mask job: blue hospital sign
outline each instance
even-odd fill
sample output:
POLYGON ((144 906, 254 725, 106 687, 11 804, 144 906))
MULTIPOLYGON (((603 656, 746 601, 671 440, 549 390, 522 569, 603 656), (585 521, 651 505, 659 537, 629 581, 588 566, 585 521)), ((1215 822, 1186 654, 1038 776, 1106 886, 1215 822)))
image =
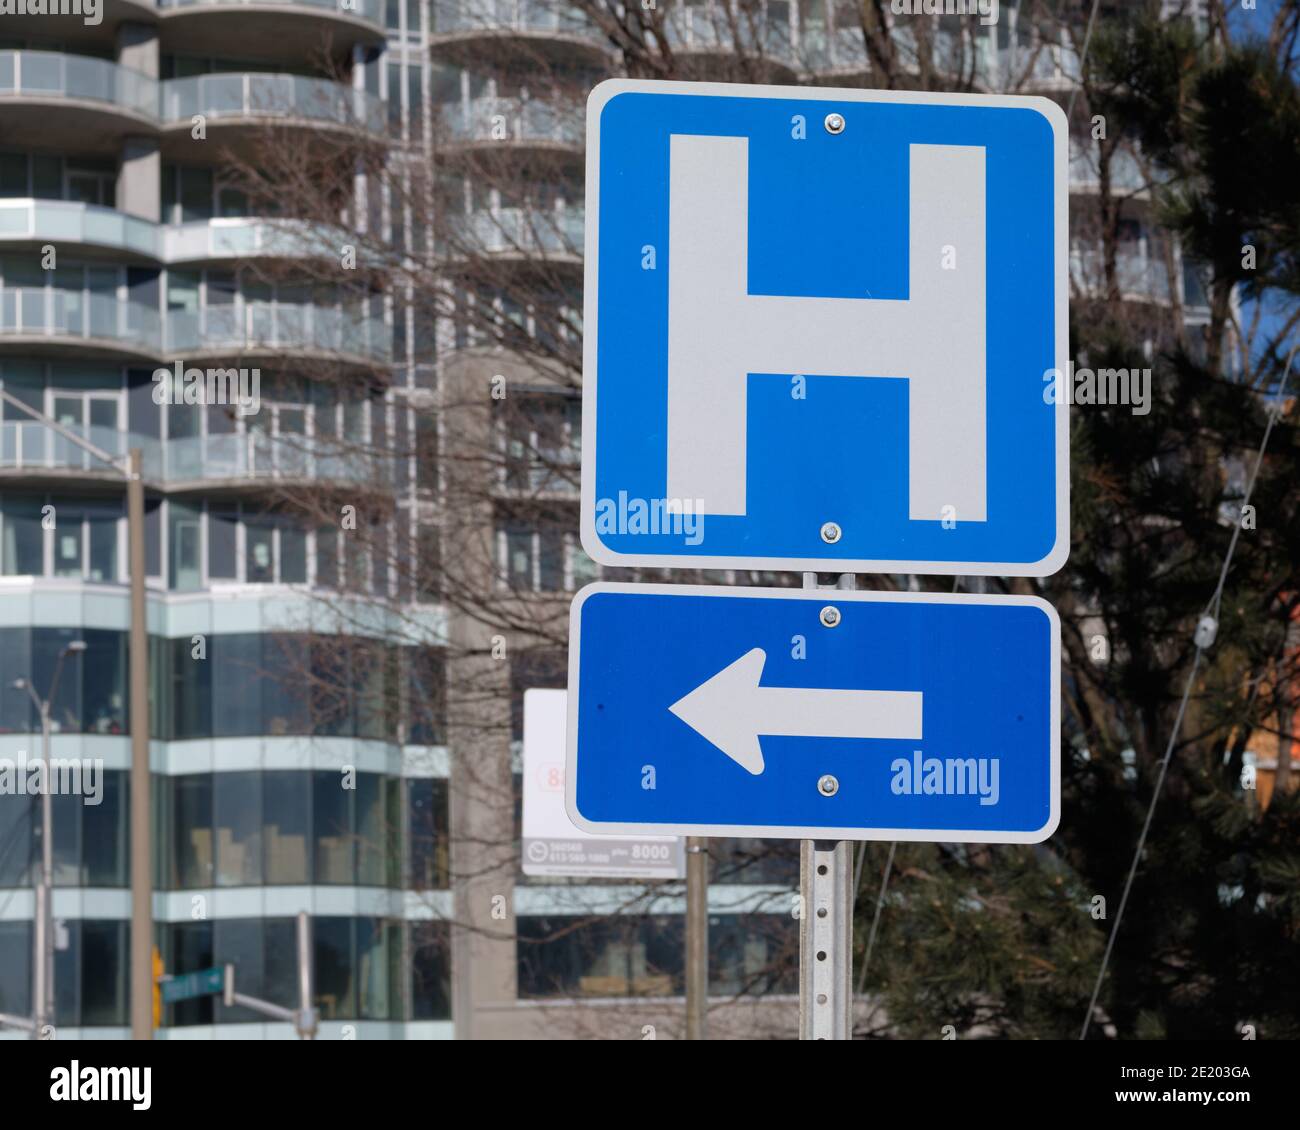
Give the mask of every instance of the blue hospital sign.
POLYGON ((588 554, 604 564, 1046 576, 1059 569, 1068 551, 1068 408, 1049 375, 1066 367, 1067 156, 1064 114, 1048 99, 613 80, 595 88, 588 111, 582 538, 588 554))

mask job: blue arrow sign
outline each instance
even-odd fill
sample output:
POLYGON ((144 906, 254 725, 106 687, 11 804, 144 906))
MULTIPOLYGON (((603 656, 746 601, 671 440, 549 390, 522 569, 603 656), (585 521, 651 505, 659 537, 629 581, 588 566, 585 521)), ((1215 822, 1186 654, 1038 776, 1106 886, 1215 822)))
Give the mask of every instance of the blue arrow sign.
POLYGON ((602 564, 1045 576, 1061 567, 1068 551, 1068 407, 1053 373, 1067 370, 1067 132, 1063 112, 1048 99, 613 80, 596 87, 588 107, 582 537, 587 554, 602 564))
POLYGON ((1051 606, 1037 598, 596 583, 577 594, 571 614, 567 771, 569 815, 578 826, 595 833, 660 833, 704 836, 998 842, 1039 842, 1052 834, 1059 819, 1059 619, 1051 606))

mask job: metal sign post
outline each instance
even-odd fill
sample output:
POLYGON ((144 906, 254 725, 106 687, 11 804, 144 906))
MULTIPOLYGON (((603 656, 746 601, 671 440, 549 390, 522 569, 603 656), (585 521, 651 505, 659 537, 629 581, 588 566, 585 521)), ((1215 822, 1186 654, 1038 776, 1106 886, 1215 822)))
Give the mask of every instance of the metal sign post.
MULTIPOLYGON (((852 1039, 852 958, 853 924, 852 858, 849 841, 803 840, 800 848, 799 1014, 800 1040, 852 1039)), ((842 573, 835 588, 848 591, 856 589, 856 576, 842 573)), ((803 589, 821 588, 815 571, 803 574, 803 589)), ((838 782, 829 775, 819 782, 820 791, 838 790, 838 782)))
POLYGON ((852 953, 853 929, 852 854, 850 841, 805 841, 801 843, 800 963, 799 996, 800 1040, 852 1039, 852 953))

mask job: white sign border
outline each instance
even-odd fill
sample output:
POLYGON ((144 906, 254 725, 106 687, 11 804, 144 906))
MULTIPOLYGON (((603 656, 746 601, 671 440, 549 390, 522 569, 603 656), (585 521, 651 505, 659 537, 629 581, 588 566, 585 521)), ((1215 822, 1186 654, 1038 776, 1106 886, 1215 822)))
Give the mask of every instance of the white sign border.
POLYGON ((1040 843, 1052 837, 1060 822, 1061 629, 1059 616, 1052 604, 1036 596, 797 589, 599 582, 586 586, 576 594, 571 607, 566 742, 566 802, 569 818, 579 828, 596 834, 701 836, 712 838, 752 838, 872 841, 877 840, 959 843, 1040 843), (583 817, 577 807, 579 701, 580 697, 580 611, 588 598, 599 593, 793 600, 841 603, 961 604, 991 606, 1032 606, 1044 612, 1051 623, 1049 688, 1050 770, 1050 808, 1048 822, 1037 830, 1026 832, 896 829, 715 824, 671 824, 595 822, 583 817))
POLYGON ((641 93, 827 101, 880 102, 1036 110, 1048 120, 1054 136, 1055 368, 1063 375, 1067 370, 1069 320, 1068 247, 1069 237, 1068 124, 1064 113, 1054 101, 1044 96, 987 95, 626 79, 607 79, 593 88, 587 101, 586 146, 583 378, 580 533, 583 550, 598 564, 623 567, 737 568, 791 571, 1042 577, 1059 572, 1069 555, 1069 398, 1058 394, 1055 413, 1056 535, 1052 549, 1036 562, 982 562, 855 559, 843 557, 772 557, 766 556, 623 553, 606 547, 595 530, 595 469, 597 404, 600 118, 605 105, 620 93, 641 93))

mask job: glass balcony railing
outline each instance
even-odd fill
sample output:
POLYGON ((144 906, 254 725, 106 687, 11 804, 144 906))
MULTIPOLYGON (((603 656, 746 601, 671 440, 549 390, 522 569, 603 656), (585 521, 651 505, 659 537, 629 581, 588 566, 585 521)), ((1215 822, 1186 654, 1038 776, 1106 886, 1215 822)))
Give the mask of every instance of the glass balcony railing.
POLYGON ((8 50, 0 52, 0 97, 26 95, 42 98, 57 98, 97 102, 151 118, 156 115, 158 83, 152 77, 108 61, 85 56, 43 51, 8 50))
POLYGON ((552 450, 533 459, 510 459, 503 469, 501 488, 504 495, 534 497, 540 495, 576 497, 580 489, 580 450, 552 450))
POLYGON ((228 350, 238 352, 257 350, 310 351, 358 357, 385 363, 391 358, 391 332, 382 319, 332 307, 303 304, 245 302, 240 306, 209 306, 198 311, 170 311, 166 319, 165 349, 170 354, 228 350))
POLYGON ((159 250, 158 228, 153 223, 109 208, 70 201, 0 198, 0 240, 35 240, 104 246, 157 259, 159 250))
POLYGON ((998 50, 997 57, 1001 83, 1005 87, 1020 84, 1031 86, 1058 85, 1070 85, 1079 81, 1080 72, 1078 52, 1070 45, 1043 43, 1039 44, 1014 44, 998 50))
POLYGON ((575 146, 583 145, 585 125, 582 103, 577 101, 571 103, 512 98, 482 98, 460 103, 445 104, 441 109, 440 118, 445 138, 454 141, 514 141, 551 143, 575 146))
POLYGON ((580 208, 546 211, 517 208, 504 208, 494 212, 483 211, 451 217, 445 251, 451 255, 504 254, 582 255, 584 243, 584 210, 580 208))
MULTIPOLYGON (((1155 169, 1149 172, 1144 169, 1133 153, 1125 150, 1117 150, 1112 153, 1109 164, 1109 176, 1112 193, 1129 194, 1151 189, 1160 183, 1155 169)), ((1069 174, 1071 188, 1075 191, 1091 190, 1096 192, 1100 181, 1100 174, 1097 155, 1095 148, 1083 150, 1072 143, 1069 174)))
POLYGON ((514 32, 524 34, 550 35, 587 40, 596 45, 604 45, 604 36, 585 16, 578 7, 549 0, 435 0, 431 13, 433 35, 454 35, 479 32, 514 32))
POLYGON ((803 27, 800 40, 800 53, 804 65, 810 72, 867 71, 869 64, 864 35, 859 27, 827 29, 824 25, 803 27))
POLYGON ((762 9, 727 11, 720 3, 713 6, 678 4, 670 8, 664 15, 664 32, 668 44, 673 51, 734 54, 751 59, 759 57, 777 61, 794 68, 796 60, 788 18, 773 13, 768 16, 762 9))
POLYGON ((386 470, 381 460, 352 451, 345 451, 337 441, 298 435, 271 435, 256 428, 248 428, 242 433, 207 435, 160 441, 150 440, 143 453, 146 477, 168 481, 259 480, 288 478, 348 483, 370 482, 386 470))
POLYGON ((153 356, 200 351, 265 349, 321 352, 385 362, 391 357, 391 333, 382 318, 329 306, 251 301, 229 306, 210 306, 198 311, 171 310, 163 320, 155 308, 110 294, 42 287, 4 287, 0 292, 0 339, 7 335, 93 341, 115 341, 137 352, 153 356))
POLYGON ((115 295, 76 290, 63 290, 52 287, 6 287, 0 293, 0 335, 42 336, 57 339, 111 340, 144 353, 157 353, 160 341, 160 320, 157 310, 129 300, 121 300, 115 295))
MULTIPOLYGON (((345 449, 336 441, 298 435, 271 435, 252 426, 238 432, 178 438, 165 441, 104 426, 72 426, 68 428, 113 458, 122 458, 133 447, 142 449, 145 477, 155 481, 259 480, 292 478, 354 483, 373 481, 376 476, 392 473, 386 461, 345 449)), ((0 421, 0 469, 32 471, 51 470, 113 473, 111 468, 63 435, 36 421, 0 421)))
MULTIPOLYGON (((78 446, 65 436, 36 421, 0 421, 0 468, 33 470, 52 469, 112 472, 103 462, 78 446)), ((118 429, 101 426, 68 428, 112 457, 123 457, 129 448, 128 436, 118 429)))
POLYGON ((284 7, 289 10, 300 9, 309 14, 334 14, 360 20, 382 27, 384 15, 383 0, 158 0, 158 7, 163 10, 220 7, 237 7, 249 5, 284 7))
POLYGON ((297 221, 234 217, 224 217, 175 225, 161 229, 162 259, 169 263, 255 256, 301 257, 321 252, 324 247, 323 236, 315 236, 307 225, 297 221))
MULTIPOLYGON (((1169 274, 1164 263, 1137 252, 1120 250, 1116 256, 1116 274, 1119 291, 1122 297, 1167 304, 1170 300, 1169 274)), ((1103 253, 1096 249, 1081 250, 1073 249, 1070 258, 1070 273, 1072 286, 1077 292, 1090 297, 1101 298, 1106 294, 1106 280, 1103 253)))
POLYGON ((382 132, 386 125, 386 109, 383 101, 365 92, 326 80, 286 74, 264 73, 224 73, 169 80, 161 84, 160 116, 163 123, 188 122, 197 114, 216 120, 247 117, 278 117, 362 128, 371 132, 382 132))

